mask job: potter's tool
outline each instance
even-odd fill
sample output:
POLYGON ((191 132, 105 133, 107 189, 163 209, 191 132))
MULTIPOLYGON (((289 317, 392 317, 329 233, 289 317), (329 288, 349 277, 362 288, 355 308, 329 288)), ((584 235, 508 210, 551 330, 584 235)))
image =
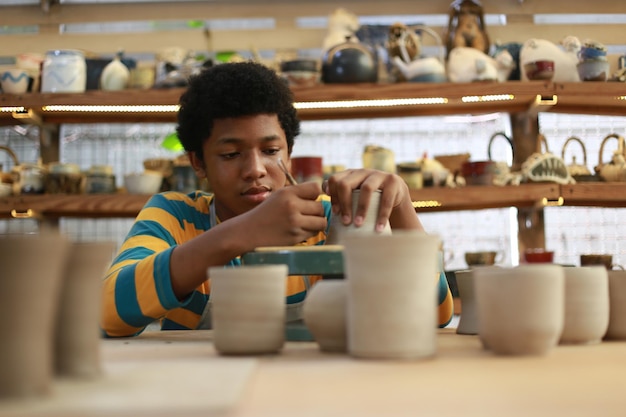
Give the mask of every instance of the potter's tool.
POLYGON ((278 164, 285 174, 288 180, 291 185, 296 185, 297 183, 297 181, 295 179, 291 174, 284 163, 280 157, 278 160, 278 164))

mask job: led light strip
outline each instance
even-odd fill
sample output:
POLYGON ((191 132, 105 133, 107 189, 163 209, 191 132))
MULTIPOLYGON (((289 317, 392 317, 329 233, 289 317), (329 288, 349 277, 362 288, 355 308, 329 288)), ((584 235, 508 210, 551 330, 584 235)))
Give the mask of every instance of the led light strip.
POLYGON ((0 112, 12 113, 17 112, 24 112, 27 110, 23 107, 0 107, 0 112))
POLYGON ((423 201, 412 201, 412 204, 414 208, 422 208, 441 207, 442 203, 438 201, 434 200, 427 200, 423 201))
POLYGON ((105 112, 128 113, 176 113, 179 109, 179 105, 50 105, 48 106, 43 106, 41 111, 48 112, 105 112))
POLYGON ((334 101, 310 102, 298 102, 294 103, 294 107, 299 110, 302 109, 332 109, 349 108, 372 107, 410 106, 415 105, 442 104, 448 104, 448 98, 436 97, 431 98, 421 98, 399 99, 386 99, 364 100, 334 101))
POLYGON ((505 101, 514 100, 515 96, 511 94, 502 94, 500 95, 496 95, 474 96, 465 96, 461 98, 462 102, 467 103, 484 102, 501 101, 505 101))

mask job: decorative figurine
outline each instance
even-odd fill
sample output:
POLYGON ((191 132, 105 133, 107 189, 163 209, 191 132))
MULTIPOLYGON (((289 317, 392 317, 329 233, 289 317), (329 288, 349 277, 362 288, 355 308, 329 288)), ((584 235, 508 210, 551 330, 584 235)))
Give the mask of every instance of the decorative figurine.
POLYGON ((450 6, 449 20, 446 46, 447 56, 454 47, 471 47, 488 54, 490 46, 489 38, 486 31, 482 6, 478 0, 455 0, 450 6))

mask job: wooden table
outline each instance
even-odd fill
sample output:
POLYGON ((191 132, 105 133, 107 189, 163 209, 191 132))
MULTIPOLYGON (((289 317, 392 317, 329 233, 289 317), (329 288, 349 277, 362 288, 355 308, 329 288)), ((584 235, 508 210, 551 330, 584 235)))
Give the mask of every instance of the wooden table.
POLYGON ((57 417, 88 416, 231 416, 236 417, 325 416, 461 416, 465 417, 566 416, 626 416, 626 342, 605 342, 594 345, 559 346, 545 357, 502 357, 483 350, 477 336, 456 335, 454 329, 439 330, 437 357, 420 361, 383 361, 354 359, 347 355, 321 353, 314 342, 288 342, 280 355, 252 357, 224 357, 217 354, 211 342, 211 331, 191 331, 147 332, 135 338, 102 340, 103 377, 91 382, 55 381, 53 394, 44 400, 30 402, 0 403, 0 416, 57 417))

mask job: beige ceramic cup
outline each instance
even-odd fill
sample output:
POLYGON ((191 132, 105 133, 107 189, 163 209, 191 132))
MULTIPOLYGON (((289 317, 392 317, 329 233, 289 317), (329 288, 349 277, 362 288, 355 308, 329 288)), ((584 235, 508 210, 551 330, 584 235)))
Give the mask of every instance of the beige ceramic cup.
MULTIPOLYGON (((326 244, 343 244, 344 237, 349 234, 375 234, 376 220, 380 203, 381 191, 375 191, 371 196, 369 205, 362 226, 356 227, 353 222, 348 225, 343 224, 340 216, 331 216, 328 235, 326 240, 326 244)), ((352 191, 352 212, 355 213, 360 195, 360 190, 357 189, 352 191)), ((391 228, 388 221, 381 234, 391 234, 391 228)))
POLYGON ((70 377, 91 378, 99 376, 101 372, 100 359, 100 343, 101 335, 99 327, 101 308, 101 301, 100 290, 103 276, 114 255, 115 243, 106 241, 100 242, 77 242, 71 243, 62 284, 59 312, 56 324, 55 341, 55 359, 56 373, 61 376, 70 377))
POLYGON ((347 348, 346 312, 347 294, 347 286, 345 280, 320 280, 315 283, 305 298, 303 306, 303 319, 305 324, 320 347, 320 351, 331 352, 345 352, 347 348))
POLYGON ((214 332, 214 346, 220 354, 230 355, 270 354, 279 352, 284 345, 286 312, 285 304, 286 284, 288 272, 287 265, 247 265, 234 267, 211 267, 208 271, 211 286, 212 320, 214 332))
POLYGON ((348 351, 353 357, 383 359, 419 359, 433 357, 436 353, 438 261, 440 239, 422 232, 400 230, 391 235, 376 235, 351 234, 344 236, 344 267, 347 286, 347 309, 348 351))
POLYGON ((484 347, 491 350, 496 354, 507 355, 545 355, 558 344, 564 326, 565 296, 565 278, 562 266, 551 264, 527 264, 509 268, 479 268, 474 271, 474 279, 479 328, 479 335, 484 347))
POLYGON ((609 283, 610 311, 609 325, 605 337, 606 339, 617 340, 626 340, 626 271, 620 270, 613 270, 608 272, 609 283))
POLYGON ((565 318, 563 331, 560 340, 562 344, 599 343, 606 333, 609 323, 609 291, 608 274, 606 268, 602 266, 590 266, 588 267, 570 267, 564 268, 565 276, 565 318))
POLYGON ((0 332, 2 339, 0 346, 0 398, 36 397, 49 394, 53 377, 53 346, 55 321, 59 303, 59 292, 69 244, 67 239, 62 235, 54 233, 35 235, 0 235, 0 332))

